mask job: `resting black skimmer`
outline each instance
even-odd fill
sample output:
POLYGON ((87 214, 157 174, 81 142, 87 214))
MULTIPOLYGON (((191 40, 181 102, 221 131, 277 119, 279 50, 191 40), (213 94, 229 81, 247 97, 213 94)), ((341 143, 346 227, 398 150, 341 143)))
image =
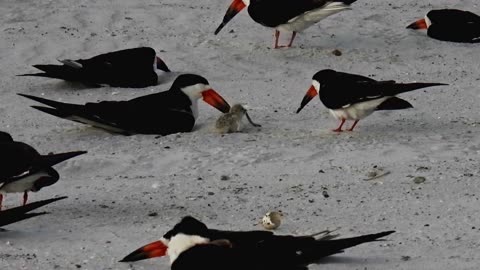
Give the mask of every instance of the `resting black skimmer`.
POLYGON ((328 69, 325 69, 318 72, 314 75, 312 85, 308 90, 302 101, 297 113, 301 111, 309 101, 318 94, 321 101, 330 111, 331 114, 341 122, 338 128, 332 131, 340 132, 346 120, 354 120, 353 124, 348 131, 352 131, 360 119, 364 118, 376 111, 381 110, 395 110, 413 108, 410 103, 397 97, 398 94, 428 87, 446 85, 441 83, 397 83, 394 81, 377 81, 373 79, 359 75, 340 72, 328 69))
POLYGON ((407 28, 414 29, 427 29, 427 35, 432 38, 444 41, 471 43, 480 43, 480 17, 472 12, 453 9, 442 9, 440 10, 432 10, 427 13, 424 19, 421 19, 407 26, 407 28))
POLYGON ((29 191, 36 192, 40 190, 44 187, 49 186, 55 183, 59 180, 59 173, 51 167, 56 164, 87 152, 79 151, 56 154, 44 155, 39 154, 34 148, 29 145, 22 142, 15 142, 8 133, 0 132, 0 158, 1 162, 0 177, 0 209, 1 211, 4 194, 9 193, 16 193, 23 192, 23 206, 27 203, 29 191))
POLYGON ((197 101, 201 98, 210 105, 225 113, 230 110, 230 106, 217 92, 213 90, 206 79, 200 76, 191 74, 184 74, 177 77, 168 91, 143 96, 127 101, 104 101, 97 103, 87 103, 83 105, 79 105, 59 102, 29 95, 20 94, 20 95, 44 104, 51 107, 31 106, 36 109, 55 116, 90 125, 112 132, 127 135, 140 133, 166 135, 174 133, 192 131, 198 114, 198 106, 197 101))
POLYGON ((256 22, 266 27, 275 28, 275 39, 274 48, 291 47, 294 39, 297 33, 302 31, 329 16, 346 9, 350 9, 350 5, 357 0, 275 0, 274 0, 234 0, 227 10, 222 22, 216 30, 214 34, 218 34, 227 23, 232 19, 242 10, 248 6, 248 12, 251 18, 256 22), (287 46, 278 46, 280 31, 292 32, 291 40, 287 46))
POLYGON ((8 209, 0 212, 0 227, 4 226, 21 221, 27 219, 37 216, 47 214, 47 212, 29 213, 29 212, 48 204, 53 203, 53 202, 67 198, 68 197, 58 197, 60 198, 55 198, 39 201, 32 203, 26 204, 26 205, 8 209))
POLYGON ((283 269, 306 269, 309 264, 315 263, 321 258, 342 252, 346 249, 363 243, 381 240, 380 238, 385 237, 395 231, 390 231, 342 239, 332 239, 337 236, 317 238, 313 235, 307 236, 280 236, 268 231, 227 231, 208 229, 206 225, 191 217, 186 217, 170 231, 160 240, 142 247, 133 252, 123 259, 122 262, 135 261, 168 255, 171 263, 171 269, 178 270, 203 269, 229 269, 233 270, 256 269, 274 270, 283 269))
POLYGON ((67 81, 74 81, 83 83, 90 86, 98 87, 102 85, 108 85, 116 87, 126 87, 139 88, 157 85, 163 72, 170 72, 164 61, 157 56, 154 49, 147 47, 140 47, 103 54, 88 59, 70 60, 59 60, 63 65, 34 65, 34 67, 44 72, 43 73, 25 74, 19 76, 35 76, 61 79, 67 81))

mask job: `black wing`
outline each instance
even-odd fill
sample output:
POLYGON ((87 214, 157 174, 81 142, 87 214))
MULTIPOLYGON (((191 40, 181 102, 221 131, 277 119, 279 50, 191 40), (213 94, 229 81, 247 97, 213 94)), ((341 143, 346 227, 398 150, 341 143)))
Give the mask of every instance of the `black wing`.
POLYGON ((377 81, 370 78, 359 75, 340 72, 336 72, 334 76, 330 76, 329 79, 321 82, 319 95, 322 102, 328 109, 337 109, 361 102, 372 100, 388 96, 394 96, 401 93, 411 91, 422 88, 434 86, 445 85, 440 83, 397 83, 394 81, 377 81))
POLYGON ((60 198, 55 198, 36 202, 32 203, 22 206, 0 211, 0 227, 20 221, 26 219, 40 215, 46 214, 46 212, 38 213, 27 213, 48 204, 52 203, 56 201, 64 199, 68 197, 58 197, 60 198))
POLYGON ((34 165, 36 160, 41 156, 35 149, 28 145, 24 143, 18 142, 5 142, 0 144, 0 158, 1 162, 0 179, 0 183, 3 183, 9 179, 27 172, 32 169, 34 165))
POLYGON ((189 98, 185 95, 176 95, 166 91, 136 98, 129 101, 104 101, 97 103, 88 103, 81 105, 63 103, 29 95, 21 94, 20 95, 47 105, 51 107, 33 106, 32 107, 55 116, 87 124, 110 131, 128 135, 136 133, 165 135, 178 132, 187 132, 191 131, 195 123, 195 119, 190 108, 191 102, 189 98), (188 105, 179 107, 179 104, 188 105))
POLYGON ((212 243, 204 245, 197 245, 180 254, 172 265, 172 270, 202 269, 217 270, 225 269, 238 270, 252 269, 253 270, 276 270, 280 269, 293 270, 307 269, 308 265, 314 263, 323 258, 341 252, 345 249, 364 243, 375 241, 394 232, 388 231, 375 234, 365 235, 357 237, 333 240, 317 240, 312 237, 274 236, 270 238, 256 243, 250 246, 221 245, 212 243))
POLYGON ((334 1, 326 0, 294 0, 296 1, 288 0, 251 0, 248 12, 254 21, 268 27, 275 27, 285 23, 292 19, 309 11, 320 8, 331 2, 341 2, 349 5, 357 0, 338 0, 334 1))
POLYGON ((71 81, 78 81, 89 85, 98 86, 101 84, 107 84, 112 86, 125 87, 134 87, 136 88, 157 85, 158 81, 158 76, 154 70, 154 66, 156 54, 152 48, 145 47, 122 50, 99 55, 88 59, 68 60, 62 60, 63 65, 33 65, 45 73, 25 74, 21 76, 37 76, 55 78, 71 81))

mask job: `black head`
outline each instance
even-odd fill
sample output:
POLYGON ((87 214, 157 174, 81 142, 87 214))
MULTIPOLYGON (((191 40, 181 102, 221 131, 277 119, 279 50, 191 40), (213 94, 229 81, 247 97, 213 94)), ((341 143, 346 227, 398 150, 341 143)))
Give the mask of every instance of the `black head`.
POLYGON ((31 191, 36 192, 47 186, 53 185, 54 184, 58 181, 60 176, 59 175, 57 171, 52 168, 49 168, 44 170, 44 172, 48 174, 48 176, 43 176, 34 182, 33 187, 31 191))
POLYGON ((203 77, 198 75, 192 74, 183 74, 178 76, 175 80, 172 85, 172 89, 174 88, 179 89, 194 85, 199 84, 209 85, 209 82, 203 77))
POLYGON ((442 9, 438 10, 432 10, 427 13, 426 17, 430 20, 431 24, 437 24, 441 23, 443 24, 450 23, 454 23, 459 21, 463 21, 466 17, 467 15, 465 11, 458 10, 454 9, 442 9))
POLYGON ((206 225, 198 220, 190 216, 185 216, 180 222, 175 225, 173 229, 167 232, 163 237, 168 240, 172 238, 174 236, 180 233, 188 235, 194 235, 206 237, 208 236, 208 229, 206 225))
POLYGON ((5 132, 0 131, 0 142, 13 142, 13 139, 10 134, 9 134, 5 132))
POLYGON ((329 69, 325 69, 318 72, 314 75, 312 79, 322 84, 322 82, 326 82, 327 80, 335 78, 337 73, 336 71, 329 69))

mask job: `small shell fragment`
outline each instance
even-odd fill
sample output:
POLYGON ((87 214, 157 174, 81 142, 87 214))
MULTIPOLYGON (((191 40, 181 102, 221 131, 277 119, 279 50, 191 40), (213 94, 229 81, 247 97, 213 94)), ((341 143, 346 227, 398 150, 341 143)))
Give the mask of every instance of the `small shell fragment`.
POLYGON ((269 230, 273 230, 277 229, 280 226, 281 222, 282 214, 278 212, 267 212, 262 219, 262 224, 265 229, 269 230))

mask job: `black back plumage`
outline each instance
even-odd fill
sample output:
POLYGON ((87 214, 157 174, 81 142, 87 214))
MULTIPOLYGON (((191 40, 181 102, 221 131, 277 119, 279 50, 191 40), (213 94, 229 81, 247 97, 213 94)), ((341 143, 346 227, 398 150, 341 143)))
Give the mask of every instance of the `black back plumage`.
POLYGON ((182 226, 183 220, 178 227, 173 229, 171 235, 181 232, 185 234, 189 231, 198 233, 197 235, 207 238, 211 241, 222 239, 230 241, 231 245, 224 245, 216 243, 197 245, 180 254, 172 265, 172 270, 203 269, 218 270, 223 269, 240 270, 248 269, 257 270, 276 270, 280 269, 291 270, 307 269, 307 265, 314 263, 324 257, 341 252, 345 249, 364 243, 375 241, 394 232, 388 231, 380 233, 349 238, 329 240, 316 239, 311 236, 277 236, 270 232, 263 231, 237 232, 206 229, 206 225, 189 217, 184 224, 197 224, 193 226, 182 226))
POLYGON ((41 170, 45 170, 52 173, 52 179, 57 175, 56 180, 58 180, 58 174, 51 167, 61 162, 85 153, 87 151, 77 151, 64 153, 45 155, 39 154, 34 148, 27 144, 22 142, 12 141, 4 142, 0 141, 0 160, 1 164, 0 177, 0 186, 24 178, 25 176, 33 174, 41 170))
MULTIPOLYGON (((324 6, 331 1, 327 0, 294 0, 296 1, 288 0, 250 0, 250 4, 248 8, 248 12, 252 19, 258 23, 268 27, 276 27, 287 22, 292 19, 307 12, 324 6)), ((338 0, 337 2, 342 2, 349 5, 357 0, 344 0, 342 1, 338 0)))
POLYGON ((440 10, 433 10, 426 14, 432 23, 427 32, 428 36, 439 40, 455 42, 476 43, 480 43, 480 16, 468 11, 457 10, 453 9, 444 9, 440 10))
POLYGON ((45 73, 25 74, 21 76, 36 76, 54 78, 70 81, 76 81, 84 83, 88 85, 97 86, 104 84, 117 87, 128 87, 137 88, 157 85, 158 81, 158 76, 154 69, 154 65, 156 57, 156 53, 153 48, 145 47, 137 48, 127 49, 99 55, 88 59, 66 60, 75 63, 73 64, 53 65, 34 65, 34 67, 43 71, 45 73), (76 63, 80 64, 79 67, 76 63))
MULTIPOLYGON (((427 87, 445 85, 440 83, 397 83, 394 81, 377 81, 373 79, 359 75, 340 72, 327 69, 318 72, 313 76, 313 80, 319 81, 320 85, 319 97, 323 104, 330 109, 339 109, 353 104, 390 96, 392 97, 398 94, 427 87)), ((411 104, 398 100, 391 101, 392 106, 386 106, 381 109, 391 109, 396 106, 408 108, 411 104)))
POLYGON ((146 134, 153 134, 166 135, 181 132, 189 132, 193 129, 195 122, 195 118, 191 109, 192 102, 188 96, 181 91, 182 88, 200 83, 208 86, 208 81, 204 78, 200 76, 192 74, 184 74, 177 77, 168 91, 151 94, 126 101, 104 101, 96 103, 88 103, 82 105, 63 103, 29 95, 19 94, 21 95, 49 106, 51 107, 35 106, 32 107, 41 111, 63 118, 87 124, 91 124, 97 127, 105 129, 109 131, 127 135, 139 133, 146 134))

